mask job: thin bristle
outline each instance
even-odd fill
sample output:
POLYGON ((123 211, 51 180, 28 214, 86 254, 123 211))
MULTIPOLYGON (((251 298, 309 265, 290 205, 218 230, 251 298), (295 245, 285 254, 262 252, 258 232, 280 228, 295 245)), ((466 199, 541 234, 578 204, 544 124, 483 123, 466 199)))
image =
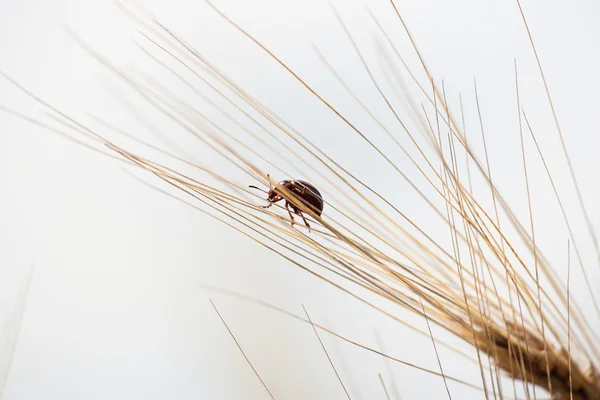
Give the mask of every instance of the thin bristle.
MULTIPOLYGON (((527 202, 525 224, 500 189, 498 171, 491 156, 490 128, 484 123, 488 110, 474 76, 472 89, 464 97, 472 99, 479 132, 467 134, 463 96, 459 94, 460 124, 452 101, 454 92, 434 78, 397 5, 390 0, 390 6, 408 37, 419 62, 422 79, 407 64, 388 33, 372 13, 371 17, 386 40, 377 44, 391 88, 386 87, 338 12, 334 14, 381 107, 369 106, 318 49, 318 57, 336 82, 388 141, 386 145, 352 115, 336 105, 269 48, 207 0, 211 9, 287 74, 351 135, 388 167, 391 182, 401 182, 428 211, 428 216, 446 230, 441 237, 396 201, 352 171, 273 110, 246 91, 185 40, 157 20, 142 22, 143 31, 136 45, 153 62, 217 111, 228 124, 236 127, 235 133, 216 122, 205 110, 181 99, 168 85, 138 71, 130 73, 119 68, 69 32, 80 46, 166 119, 232 167, 239 176, 264 187, 241 184, 228 173, 145 142, 97 117, 93 120, 102 126, 98 131, 53 107, 7 76, 1 74, 44 108, 57 128, 30 117, 2 109, 120 161, 157 179, 156 189, 208 215, 373 310, 427 338, 437 362, 437 370, 410 363, 350 339, 312 321, 305 308, 305 318, 248 297, 243 298, 310 324, 347 398, 352 398, 320 338, 319 330, 371 353, 441 378, 448 398, 452 399, 451 382, 477 389, 487 398, 510 399, 504 382, 510 378, 514 399, 520 384, 527 398, 540 398, 545 389, 553 399, 600 400, 600 339, 571 293, 571 247, 581 270, 596 316, 600 316, 594 282, 589 278, 570 215, 534 131, 535 124, 523 110, 516 59, 514 63, 515 102, 519 129, 519 153, 525 183, 522 200, 527 202), (532 198, 532 157, 541 163, 559 207, 569 240, 566 286, 540 247, 532 198), (476 384, 457 377, 442 359, 442 349, 451 351, 479 368, 476 384), (267 170, 304 185, 328 207, 324 213, 270 176, 267 170), (274 203, 263 209, 255 202, 260 196, 250 188, 270 195, 275 192, 287 201, 285 207, 274 203), (425 320, 426 328, 418 328, 386 307, 402 309, 425 320), (157 156, 133 152, 119 141, 126 137, 157 156), (308 226, 294 222, 287 203, 301 214, 308 226), (473 350, 468 353, 451 341, 458 338, 473 350), (434 336, 434 327, 443 329, 451 339, 434 336), (405 99, 406 110, 396 105, 394 97, 405 99), (535 157, 526 156, 526 146, 535 147, 535 157), (309 184, 294 175, 312 176, 309 184), (118 135, 119 140, 109 140, 109 132, 118 135), (478 181, 485 189, 476 191, 478 181)), ((569 169, 592 241, 600 260, 600 250, 568 155, 569 169)), ((525 21, 565 156, 567 152, 554 106, 529 29, 525 21)), ((213 307, 265 389, 272 395, 213 303, 213 307)), ((147 121, 145 125, 165 143, 172 141, 147 121)), ((386 398, 392 398, 381 374, 377 374, 386 398)))

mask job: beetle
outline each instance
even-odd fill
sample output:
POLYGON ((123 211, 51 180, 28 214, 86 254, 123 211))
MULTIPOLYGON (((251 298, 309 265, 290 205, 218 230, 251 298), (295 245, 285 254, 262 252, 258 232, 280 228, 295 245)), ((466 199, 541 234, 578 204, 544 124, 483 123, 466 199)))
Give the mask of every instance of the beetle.
MULTIPOLYGON (((305 181, 299 180, 284 180, 279 182, 279 185, 291 192, 303 203, 319 216, 321 216, 324 206, 324 202, 321 193, 317 190, 315 186, 305 181)), ((269 189, 266 193, 269 204, 262 206, 265 209, 282 200, 285 200, 285 207, 289 214, 293 226, 294 220, 292 213, 301 216, 305 224, 310 230, 310 226, 303 214, 302 210, 296 206, 285 197, 290 195, 282 191, 275 186, 271 185, 269 189)), ((249 186, 252 188, 260 189, 255 186, 249 186)))

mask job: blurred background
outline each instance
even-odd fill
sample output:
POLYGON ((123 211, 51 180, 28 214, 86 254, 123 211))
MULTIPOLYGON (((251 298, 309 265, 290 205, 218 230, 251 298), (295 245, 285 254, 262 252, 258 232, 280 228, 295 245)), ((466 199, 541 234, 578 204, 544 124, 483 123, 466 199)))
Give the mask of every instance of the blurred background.
MULTIPOLYGON (((345 396, 310 326, 255 304, 205 288, 209 285, 251 296, 302 316, 304 304, 312 319, 356 341, 427 368, 438 368, 431 342, 311 276, 228 227, 136 181, 119 164, 4 112, 0 112, 0 323, 4 322, 0 354, 4 384, 3 399, 263 399, 268 397, 210 305, 211 298, 277 399, 341 399, 345 396), (31 284, 25 293, 22 286, 31 272, 31 284)), ((461 92, 468 131, 480 136, 472 82, 476 76, 494 179, 525 222, 527 209, 520 153, 514 81, 514 59, 518 61, 522 101, 573 218, 591 283, 598 289, 600 270, 576 201, 544 89, 516 2, 397 0, 397 4, 435 78, 443 81, 455 107, 461 92)), ((36 95, 79 119, 97 115, 145 140, 156 141, 113 96, 126 87, 115 85, 107 70, 88 55, 61 28, 66 24, 95 50, 127 68, 148 70, 160 82, 163 71, 138 53, 131 39, 137 35, 135 25, 109 0, 0 0, 0 69, 36 95)), ((410 191, 406 182, 390 181, 390 171, 289 76, 201 1, 149 0, 144 3, 165 25, 187 40, 256 97, 282 115, 350 169, 396 201, 417 220, 439 234, 448 231, 410 191)), ((597 121, 600 57, 595 50, 600 33, 600 4, 592 0, 574 3, 523 0, 523 6, 547 77, 565 137, 592 221, 598 228, 600 217, 598 180, 600 137, 597 121)), ((366 103, 383 108, 327 1, 219 0, 216 5, 286 62, 345 112, 352 113, 354 107, 313 52, 315 44, 344 76, 354 82, 356 91, 366 103)), ((321 332, 322 339, 353 399, 386 398, 378 374, 383 376, 393 399, 434 399, 447 397, 442 379, 376 356, 321 332)), ((403 29, 387 0, 332 1, 359 45, 374 63, 377 32, 366 7, 382 22, 412 67, 420 66, 403 29)), ((539 243, 563 279, 566 275, 568 233, 536 152, 532 148, 532 195, 539 243)), ((0 104, 30 116, 42 116, 44 109, 0 77, 0 104)), ((254 184, 204 147, 190 144, 187 151, 242 185, 254 184)), ((443 349, 440 354, 447 372, 477 384, 478 368, 443 349)), ((593 311, 578 266, 573 266, 573 292, 584 313, 593 311)), ((450 382, 454 398, 483 399, 482 393, 450 382)), ((412 322, 423 330, 426 323, 418 318, 412 322)), ((399 156, 398 165, 410 168, 399 156)), ((370 121, 357 121, 368 129, 370 121)), ((599 320, 590 322, 600 331, 599 320)))

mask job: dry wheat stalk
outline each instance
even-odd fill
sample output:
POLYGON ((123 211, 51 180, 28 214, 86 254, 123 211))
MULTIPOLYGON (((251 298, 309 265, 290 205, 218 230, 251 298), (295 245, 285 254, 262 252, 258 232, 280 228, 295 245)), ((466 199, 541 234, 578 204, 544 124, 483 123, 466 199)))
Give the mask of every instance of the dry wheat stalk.
MULTIPOLYGON (((321 150, 267 106, 242 89, 187 42, 155 20, 136 19, 144 31, 142 50, 197 94, 209 92, 206 98, 225 100, 228 108, 212 103, 238 128, 239 137, 216 124, 203 110, 182 100, 164 84, 143 76, 122 71, 80 42, 82 46, 160 113, 233 164, 250 177, 282 188, 268 177, 265 167, 276 168, 288 176, 286 169, 295 164, 294 171, 305 171, 325 185, 326 213, 322 218, 297 199, 289 199, 314 220, 312 233, 290 225, 283 213, 256 208, 258 196, 211 168, 161 149, 144 144, 172 164, 160 163, 129 150, 107 137, 111 131, 135 141, 133 136, 98 119, 102 130, 94 129, 49 106, 54 125, 45 124, 26 116, 20 116, 149 173, 185 194, 188 202, 285 258, 403 324, 401 320, 369 300, 374 297, 409 310, 473 345, 474 354, 466 355, 481 368, 480 387, 486 398, 517 398, 516 382, 523 381, 527 398, 539 398, 535 386, 546 389, 553 399, 600 400, 599 338, 576 305, 534 239, 532 228, 519 220, 494 183, 487 153, 473 148, 457 118, 455 109, 447 100, 444 86, 434 82, 407 28, 429 82, 419 82, 412 70, 401 71, 396 65, 404 62, 381 26, 381 32, 387 40, 388 52, 382 51, 383 61, 399 82, 407 75, 424 100, 420 106, 408 98, 408 110, 399 110, 384 92, 355 46, 370 78, 398 124, 392 129, 376 118, 332 68, 334 76, 401 150, 422 180, 410 179, 386 151, 373 143, 370 133, 357 127, 280 59, 231 20, 230 24, 295 78, 301 88, 308 91, 345 124, 347 129, 360 137, 412 186, 449 230, 450 245, 433 238, 399 208, 321 150), (472 192, 470 173, 479 173, 489 187, 492 207, 472 192), (500 383, 501 374, 513 379, 514 393, 503 393, 500 383), (179 173, 176 164, 194 168, 195 175, 179 173), (410 149, 395 139, 401 135, 409 139, 410 149), (414 127, 405 123, 408 112, 417 122, 414 127), (465 156, 471 169, 467 174, 461 164, 465 156), (288 159, 287 166, 270 161, 288 159), (509 228, 517 233, 508 236, 509 228)), ((518 106, 518 118, 522 125, 521 138, 537 144, 533 126, 518 106)), ((449 374, 429 371, 449 380, 460 381, 449 374)), ((441 339, 433 344, 454 349, 441 339)), ((401 24, 405 26, 398 9, 392 4, 401 24)), ((514 86, 518 102, 518 76, 514 86)), ((432 334, 410 327, 425 336, 432 334)))

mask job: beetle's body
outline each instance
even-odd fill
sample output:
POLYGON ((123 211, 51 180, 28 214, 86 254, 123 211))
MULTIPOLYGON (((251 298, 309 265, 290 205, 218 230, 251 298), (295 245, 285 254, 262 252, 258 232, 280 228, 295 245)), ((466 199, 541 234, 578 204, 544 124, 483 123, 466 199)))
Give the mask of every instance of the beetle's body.
MULTIPOLYGON (((311 184, 307 182, 299 180, 284 180, 278 183, 281 186, 292 193, 298 198, 299 202, 304 202, 309 209, 319 216, 321 216, 324 205, 323 199, 319 191, 311 184)), ((272 205, 282 200, 285 200, 285 206, 289 214, 293 224, 294 219, 290 210, 290 206, 294 214, 301 216, 307 227, 310 227, 303 214, 301 209, 289 201, 289 194, 275 187, 271 187, 267 194, 267 200, 269 204, 262 207, 268 208, 272 205)))

